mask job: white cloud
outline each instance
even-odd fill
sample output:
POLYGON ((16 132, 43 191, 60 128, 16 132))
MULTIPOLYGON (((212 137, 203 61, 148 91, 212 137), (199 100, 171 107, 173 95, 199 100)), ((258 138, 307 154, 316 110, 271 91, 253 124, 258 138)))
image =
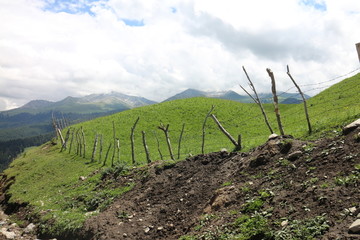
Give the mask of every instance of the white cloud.
POLYGON ((311 82, 322 81, 341 75, 358 67, 358 61, 354 46, 356 42, 360 42, 358 26, 360 19, 360 7, 356 0, 336 1, 338 0, 308 1, 305 5, 298 0, 250 1, 228 0, 221 1, 209 0, 153 0, 143 1, 137 0, 81 1, 76 5, 58 4, 52 8, 51 1, 33 0, 0 1, 0 111, 21 105, 32 99, 59 100, 69 95, 76 96, 93 93, 116 91, 137 95, 160 101, 186 88, 196 88, 206 90, 238 89, 237 83, 246 84, 246 80, 241 68, 244 64, 260 91, 269 91, 269 79, 265 70, 269 66, 278 78, 278 89, 285 90, 292 86, 285 73, 286 64, 290 64, 294 76, 303 84, 311 82), (128 26, 123 19, 142 21, 144 26, 128 26), (316 5, 326 6, 326 11, 316 5))

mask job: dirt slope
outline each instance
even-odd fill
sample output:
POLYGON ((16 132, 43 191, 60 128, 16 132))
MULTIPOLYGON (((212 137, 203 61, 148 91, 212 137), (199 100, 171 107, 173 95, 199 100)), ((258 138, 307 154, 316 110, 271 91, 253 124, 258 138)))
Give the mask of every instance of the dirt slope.
MULTIPOLYGON (((316 236, 320 239, 360 239, 360 235, 348 234, 348 229, 360 211, 360 169, 356 169, 360 166, 360 128, 332 139, 324 139, 313 142, 305 142, 286 137, 277 137, 248 153, 234 153, 220 152, 196 156, 174 164, 155 163, 151 166, 137 171, 132 174, 119 178, 119 185, 131 181, 137 182, 134 189, 121 197, 108 209, 87 221, 83 232, 78 234, 84 239, 143 239, 172 240, 184 235, 195 235, 202 239, 219 239, 217 234, 247 211, 246 204, 261 197, 261 193, 267 193, 259 211, 266 211, 269 225, 273 230, 285 229, 288 222, 324 216, 329 227, 323 236, 316 236)), ((252 239, 263 239, 260 235, 252 239)))

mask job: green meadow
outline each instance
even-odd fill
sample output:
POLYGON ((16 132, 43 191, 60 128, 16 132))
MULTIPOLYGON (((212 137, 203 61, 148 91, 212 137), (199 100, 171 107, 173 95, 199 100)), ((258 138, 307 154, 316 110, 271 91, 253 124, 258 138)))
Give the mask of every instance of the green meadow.
MULTIPOLYGON (((161 123, 165 125, 169 124, 169 133, 173 151, 176 159, 181 160, 189 156, 201 153, 202 139, 202 128, 205 117, 213 105, 215 106, 213 113, 218 119, 226 130, 236 139, 241 134, 243 147, 241 151, 247 151, 265 142, 270 134, 257 105, 240 103, 232 101, 207 98, 193 98, 162 103, 129 110, 109 116, 99 118, 70 127, 74 132, 83 127, 86 143, 85 158, 76 154, 76 148, 74 139, 71 152, 67 150, 60 152, 61 144, 53 145, 49 143, 39 147, 29 149, 15 160, 8 169, 4 172, 8 179, 14 176, 16 180, 9 189, 11 196, 10 203, 26 203, 33 208, 32 214, 41 220, 43 233, 60 234, 65 231, 76 231, 82 224, 85 219, 108 206, 114 198, 131 189, 132 185, 126 185, 121 188, 114 188, 111 181, 100 189, 97 187, 105 173, 111 171, 124 171, 132 165, 130 136, 132 126, 138 117, 139 121, 134 132, 136 165, 145 166, 146 160, 141 131, 145 132, 151 160, 156 161, 162 160, 158 150, 162 153, 164 160, 170 160, 170 155, 166 144, 164 132, 158 129, 161 123), (113 122, 115 127, 115 137, 119 139, 120 145, 120 160, 116 154, 114 162, 115 167, 110 167, 113 151, 110 149, 106 165, 102 166, 109 144, 113 142, 113 122), (100 144, 98 144, 95 161, 91 162, 94 140, 97 134, 103 136, 102 158, 100 160, 100 144), (180 153, 180 158, 178 159, 178 142, 183 124, 185 124, 180 153), (159 150, 156 137, 159 139, 159 150)), ((304 139, 314 139, 338 134, 343 126, 360 117, 360 73, 329 88, 307 101, 313 133, 309 134, 302 104, 288 105, 279 105, 285 134, 304 139)), ((235 148, 228 139, 218 128, 212 119, 208 118, 206 123, 205 152, 219 151, 224 148, 231 151, 235 148)), ((264 106, 274 132, 279 134, 273 104, 265 104, 264 106)), ((64 137, 68 129, 63 129, 64 137)))

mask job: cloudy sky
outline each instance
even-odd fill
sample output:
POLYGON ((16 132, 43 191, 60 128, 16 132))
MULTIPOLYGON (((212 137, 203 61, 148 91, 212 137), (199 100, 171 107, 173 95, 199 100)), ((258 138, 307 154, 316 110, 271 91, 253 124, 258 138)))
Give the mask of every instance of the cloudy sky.
POLYGON ((195 88, 201 90, 234 90, 242 94, 238 84, 247 85, 246 78, 241 67, 245 66, 259 92, 270 92, 270 81, 265 68, 271 68, 275 74, 278 89, 286 91, 292 84, 286 74, 286 65, 290 64, 291 72, 300 85, 325 81, 359 68, 359 62, 354 44, 360 41, 360 7, 359 0, 166 0, 0 0, 0 111, 20 106, 31 100, 38 99, 57 101, 69 96, 82 96, 93 93, 106 93, 112 91, 141 96, 157 101, 161 101, 187 88, 195 88))

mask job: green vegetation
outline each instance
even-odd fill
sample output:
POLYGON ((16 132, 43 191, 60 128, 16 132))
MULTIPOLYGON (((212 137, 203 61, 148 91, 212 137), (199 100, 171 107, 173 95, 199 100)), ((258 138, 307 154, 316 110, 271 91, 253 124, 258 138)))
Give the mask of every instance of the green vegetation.
MULTIPOLYGON (((159 123, 168 124, 173 153, 177 156, 177 146, 183 122, 185 126, 181 147, 180 160, 192 155, 201 153, 202 133, 202 125, 205 117, 212 105, 216 106, 213 112, 226 129, 236 138, 241 133, 244 152, 266 141, 270 133, 263 121, 260 111, 255 104, 245 104, 226 100, 206 98, 193 98, 168 102, 137 108, 72 126, 71 128, 76 130, 83 126, 86 142, 86 154, 85 158, 75 154, 75 140, 70 155, 67 150, 60 153, 60 144, 53 147, 50 143, 39 147, 30 149, 22 156, 16 159, 5 172, 9 179, 15 176, 16 180, 7 192, 11 194, 10 203, 27 203, 34 208, 34 213, 44 224, 41 230, 54 234, 76 230, 81 227, 86 218, 102 210, 118 196, 131 189, 134 185, 116 186, 115 179, 122 174, 126 174, 128 167, 132 167, 130 133, 135 120, 139 117, 140 119, 135 130, 135 153, 136 165, 146 164, 146 158, 142 140, 141 131, 145 131, 152 161, 160 160, 160 151, 166 161, 170 159, 169 153, 163 132, 158 129, 159 123), (110 167, 113 150, 111 148, 107 164, 102 169, 101 164, 104 159, 106 150, 113 141, 113 121, 116 129, 116 137, 120 142, 120 162, 115 155, 115 166, 110 167), (94 140, 96 134, 103 135, 103 150, 101 162, 99 161, 100 145, 96 154, 94 163, 90 161, 94 140), (159 149, 155 134, 160 142, 159 149)), ((309 136, 302 105, 280 105, 285 133, 298 138, 312 139, 325 136, 344 125, 360 117, 360 104, 358 100, 360 73, 326 90, 308 101, 310 118, 313 124, 313 134, 309 136)), ((247 202, 242 209, 243 215, 229 227, 235 231, 235 238, 220 237, 215 239, 247 239, 253 226, 257 225, 260 232, 254 233, 267 237, 268 226, 266 222, 267 217, 253 214, 261 209, 271 194, 265 191, 260 193, 258 197, 247 202)), ((206 126, 205 152, 220 151, 223 147, 231 151, 234 147, 212 120, 208 119, 206 126)), ((273 129, 278 132, 272 104, 264 105, 273 129)), ((174 166, 176 160, 158 165, 160 169, 174 166)), ((354 178, 350 176, 350 180, 341 179, 348 176, 340 176, 335 182, 352 182, 354 178)), ((251 192, 251 185, 243 185, 242 192, 251 192)), ((308 145, 305 150, 310 151, 315 147, 308 145)), ((358 166, 354 171, 358 181, 358 166)), ((310 179, 310 183, 316 183, 318 179, 310 179)), ((285 161, 280 164, 286 165, 289 163, 285 161)), ((182 239, 194 239, 190 236, 182 239)), ((125 217, 120 212, 119 217, 125 217)))
POLYGON ((87 160, 74 156, 70 158, 65 158, 63 153, 59 153, 59 147, 47 144, 37 148, 32 148, 26 151, 26 154, 14 161, 5 172, 9 179, 15 175, 16 181, 11 187, 9 191, 11 195, 10 202, 15 203, 29 203, 34 209, 33 214, 40 218, 42 224, 40 224, 40 231, 53 234, 59 234, 67 231, 72 232, 80 228, 86 218, 100 211, 110 204, 114 198, 131 189, 133 185, 127 185, 120 187, 111 181, 107 181, 105 186, 103 185, 99 186, 104 173, 97 173, 96 169, 100 166, 96 164, 85 164, 87 160))

